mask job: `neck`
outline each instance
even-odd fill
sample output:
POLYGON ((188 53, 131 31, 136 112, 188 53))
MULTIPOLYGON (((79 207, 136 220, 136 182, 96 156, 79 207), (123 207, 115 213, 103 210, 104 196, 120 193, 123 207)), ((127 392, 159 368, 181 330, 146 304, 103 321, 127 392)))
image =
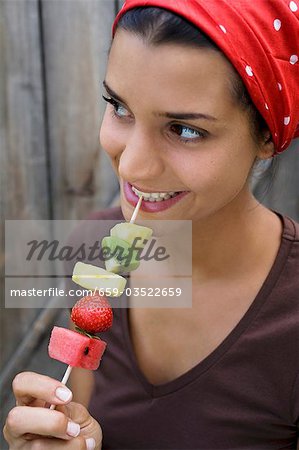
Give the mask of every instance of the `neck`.
POLYGON ((193 224, 192 246, 193 250, 192 260, 193 266, 193 278, 201 283, 210 279, 242 276, 258 267, 264 260, 265 255, 269 255, 270 247, 273 254, 277 252, 279 246, 281 233, 281 226, 279 218, 270 211, 257 202, 248 191, 240 201, 230 204, 215 214, 193 224))

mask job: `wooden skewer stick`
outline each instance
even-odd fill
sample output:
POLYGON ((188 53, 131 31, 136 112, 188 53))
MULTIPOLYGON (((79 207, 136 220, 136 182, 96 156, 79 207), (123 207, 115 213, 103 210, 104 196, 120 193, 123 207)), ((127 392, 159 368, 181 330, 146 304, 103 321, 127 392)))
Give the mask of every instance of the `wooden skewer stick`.
MULTIPOLYGON (((71 373, 73 367, 69 365, 67 368, 61 381, 62 384, 66 385, 67 382, 71 373)), ((57 405, 52 404, 50 407, 50 410, 54 410, 57 405)))
POLYGON ((134 223, 136 219, 138 212, 142 202, 143 198, 141 195, 137 203, 131 218, 130 223, 134 223))
MULTIPOLYGON (((137 215, 141 205, 143 198, 141 195, 137 203, 131 218, 130 223, 134 223, 136 219, 137 215)), ((72 366, 69 365, 67 368, 61 381, 62 384, 66 385, 72 370, 72 366)), ((52 404, 50 407, 51 410, 54 410, 56 406, 57 405, 52 404)))

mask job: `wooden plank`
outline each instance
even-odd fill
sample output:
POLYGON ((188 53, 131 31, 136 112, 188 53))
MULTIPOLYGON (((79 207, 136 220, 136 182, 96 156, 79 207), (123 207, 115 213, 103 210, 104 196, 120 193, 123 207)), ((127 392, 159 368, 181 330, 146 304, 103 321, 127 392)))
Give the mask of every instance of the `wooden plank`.
MULTIPOLYGON (((0 5, 0 56, 1 60, 0 79, 0 113, 1 159, 0 170, 1 188, 0 195, 1 217, 7 219, 31 219, 36 218, 47 219, 49 215, 49 198, 47 178, 47 154, 45 142, 44 105, 41 60, 38 0, 25 1, 1 0, 0 5)), ((0 355, 3 364, 9 357, 27 331, 37 313, 36 310, 11 309, 1 311, 0 319, 1 339, 0 355)), ((3 268, 3 241, 0 254, 3 268)), ((1 228, 2 236, 5 229, 1 228)))
POLYGON ((1 133, 4 137, 4 143, 3 164, 0 168, 5 190, 5 200, 1 198, 6 218, 49 218, 49 203, 47 179, 47 159, 45 141, 44 105, 40 50, 40 44, 38 6, 37 0, 31 0, 23 2, 6 0, 1 0, 1 32, 2 38, 1 63, 2 69, 0 82, 3 95, 1 99, 1 109, 4 113, 1 123, 1 133))
POLYGON ((118 184, 108 161, 101 154, 98 141, 99 126, 104 109, 104 103, 101 99, 101 83, 104 77, 108 51, 110 44, 111 26, 114 16, 114 3, 109 0, 87 0, 65 1, 46 0, 42 1, 42 12, 44 31, 46 73, 47 77, 48 109, 50 140, 54 213, 55 218, 84 218, 91 210, 103 208, 115 194, 118 184))

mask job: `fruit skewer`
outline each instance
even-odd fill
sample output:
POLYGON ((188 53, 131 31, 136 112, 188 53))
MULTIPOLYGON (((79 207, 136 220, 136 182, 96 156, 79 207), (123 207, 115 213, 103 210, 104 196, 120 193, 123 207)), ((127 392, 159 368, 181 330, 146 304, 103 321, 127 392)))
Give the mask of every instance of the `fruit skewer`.
POLYGON ((139 209, 141 205, 143 197, 141 195, 140 197, 133 212, 132 216, 130 220, 130 223, 134 223, 137 217, 137 215, 139 211, 139 209))
MULTIPOLYGON (((58 327, 53 328, 48 349, 50 357, 69 363, 69 359, 73 361, 73 365, 69 364, 60 383, 66 385, 72 370, 74 366, 82 367, 96 370, 106 347, 106 343, 99 338, 87 333, 91 332, 106 331, 112 324, 112 309, 107 301, 105 306, 105 298, 98 296, 86 297, 78 301, 72 310, 72 320, 82 328, 76 328, 79 333, 62 328, 58 327), (84 304, 89 302, 93 306, 89 312, 89 320, 91 317, 92 323, 87 326, 83 323, 85 319, 80 312, 84 304), (59 346, 61 340, 63 340, 64 344, 68 344, 69 355, 66 359, 61 353, 59 346), (103 311, 104 308, 104 316, 97 320, 97 311, 103 311), (86 358, 82 361, 82 354, 85 354, 86 358), (80 337, 79 332, 83 334, 80 337), (90 351, 91 355, 87 356, 90 351), (94 322, 97 322, 95 326, 94 322)), ((129 223, 134 225, 143 197, 140 196, 129 223)), ((55 409, 56 405, 49 406, 51 410, 55 409)))

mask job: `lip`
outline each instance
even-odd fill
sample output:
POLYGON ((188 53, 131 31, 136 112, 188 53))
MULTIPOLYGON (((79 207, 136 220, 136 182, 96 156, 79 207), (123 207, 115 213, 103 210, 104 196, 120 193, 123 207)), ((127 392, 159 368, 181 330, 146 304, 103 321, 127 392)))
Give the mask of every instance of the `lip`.
MULTIPOLYGON (((184 191, 176 196, 167 200, 164 200, 160 202, 153 202, 147 201, 143 199, 141 204, 140 209, 144 211, 153 213, 163 211, 173 206, 189 193, 189 191, 184 191)), ((123 182, 123 189, 126 200, 133 206, 135 207, 140 197, 133 192, 131 184, 127 182, 123 182)))

